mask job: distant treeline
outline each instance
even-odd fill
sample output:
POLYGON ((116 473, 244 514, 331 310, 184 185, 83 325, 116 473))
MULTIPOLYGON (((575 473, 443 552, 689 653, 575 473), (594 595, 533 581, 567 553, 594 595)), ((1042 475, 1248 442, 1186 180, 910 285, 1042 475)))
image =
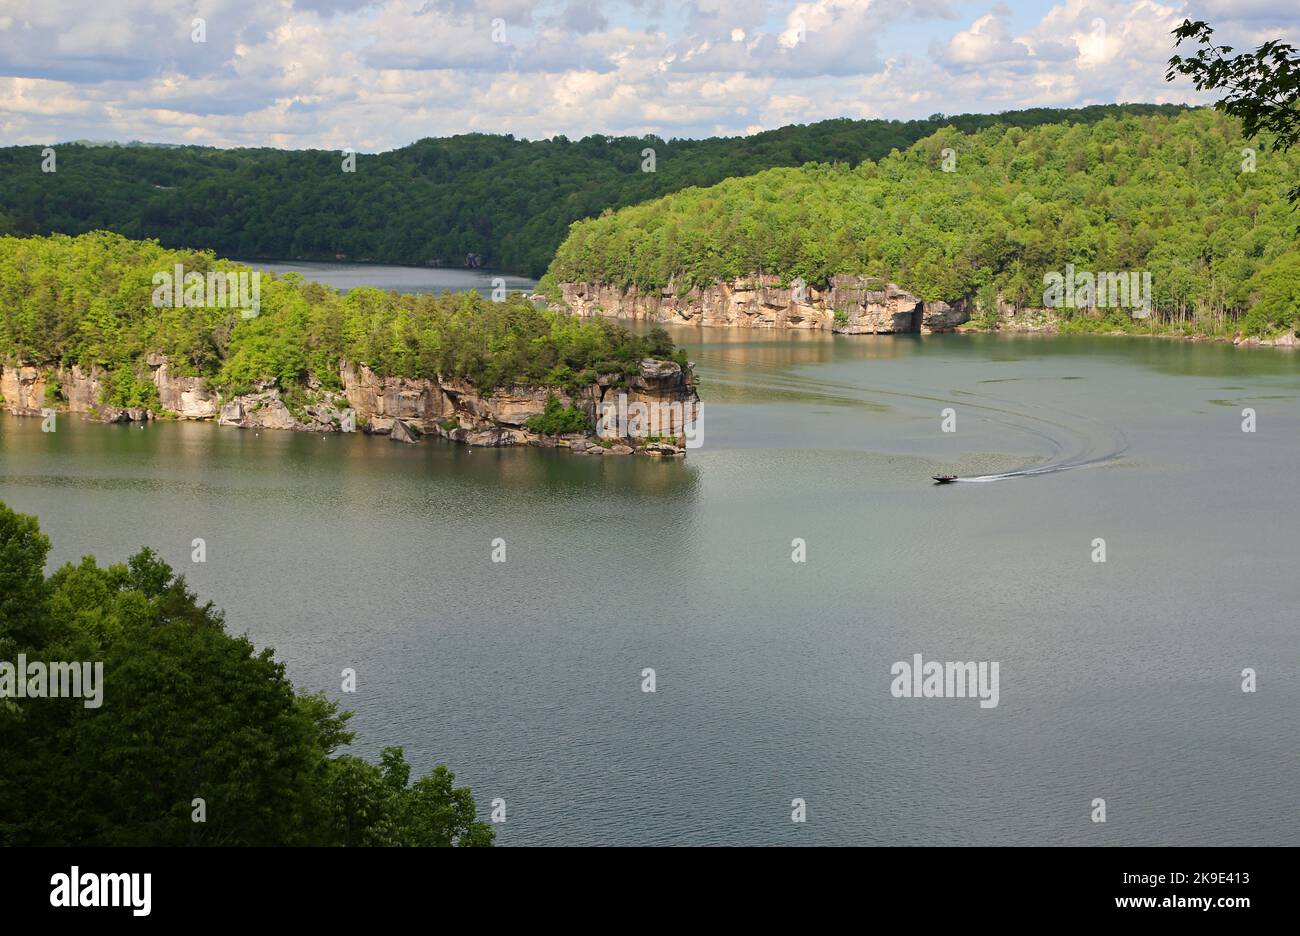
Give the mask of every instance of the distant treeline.
POLYGON ((276 383, 290 400, 305 386, 339 390, 339 362, 365 363, 384 376, 464 378, 484 390, 511 385, 582 387, 604 376, 634 374, 641 358, 684 358, 662 330, 640 337, 609 321, 585 321, 535 307, 518 293, 496 303, 475 292, 437 296, 357 288, 346 292, 292 275, 261 274, 257 314, 228 302, 175 305, 178 294, 160 295, 159 274, 173 279, 178 264, 185 279, 210 272, 246 272, 249 268, 216 258, 209 252, 169 250, 152 241, 136 241, 106 231, 77 236, 0 237, 0 357, 7 361, 99 367, 108 372, 103 403, 121 406, 157 406, 157 393, 146 363, 151 352, 166 355, 177 374, 207 377, 213 386, 231 395, 276 383))
POLYGON ((808 162, 858 164, 879 159, 949 125, 966 132, 993 126, 1029 127, 1066 120, 1089 123, 1120 114, 1176 113, 1175 105, 1100 105, 1075 110, 1031 109, 995 115, 934 116, 908 122, 840 119, 787 127, 750 136, 699 140, 592 136, 573 142, 562 136, 533 142, 483 133, 426 139, 390 152, 355 156, 355 172, 343 172, 343 154, 335 151, 55 144, 55 172, 42 172, 42 146, 0 148, 0 233, 39 234, 111 230, 135 238, 154 238, 166 246, 209 249, 221 255, 247 258, 364 259, 393 263, 462 266, 468 254, 480 255, 483 266, 537 276, 545 270, 571 222, 693 186, 706 186, 773 167, 801 165, 808 162), (643 171, 646 148, 654 150, 654 172, 643 171))
MULTIPOLYGON (((1284 194, 1300 175, 1300 153, 1274 153, 1242 139, 1239 122, 1209 109, 1169 116, 1119 116, 1085 124, 1054 123, 1030 128, 988 128, 969 135, 948 127, 877 163, 776 168, 707 188, 693 188, 574 225, 548 273, 547 282, 582 281, 682 291, 760 272, 823 286, 836 274, 877 275, 930 300, 973 299, 986 314, 995 314, 997 296, 1022 307, 1044 306, 1045 276, 1066 274, 1068 264, 1103 281, 1103 274, 1150 273, 1153 323, 1203 331, 1242 326, 1253 334, 1281 331, 1300 323, 1300 251, 1297 247, 1297 218, 1284 194)), ((1130 309, 1078 316, 1079 324, 1135 325, 1130 309)))

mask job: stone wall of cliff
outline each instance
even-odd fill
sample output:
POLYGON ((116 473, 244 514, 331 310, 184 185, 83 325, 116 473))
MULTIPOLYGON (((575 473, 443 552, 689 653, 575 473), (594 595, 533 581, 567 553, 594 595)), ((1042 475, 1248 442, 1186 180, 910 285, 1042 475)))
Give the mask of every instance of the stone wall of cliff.
POLYGON ((685 444, 650 441, 627 434, 626 427, 603 427, 598 415, 612 408, 640 403, 683 412, 686 422, 695 423, 700 405, 691 368, 664 361, 642 361, 635 375, 619 380, 608 376, 573 393, 558 387, 513 387, 484 394, 467 381, 381 377, 364 365, 344 365, 340 374, 347 402, 365 422, 369 431, 434 434, 473 445, 501 445, 522 444, 569 447, 577 451, 622 451, 626 446, 652 454, 679 454, 685 444), (593 421, 595 438, 612 444, 606 447, 581 435, 554 438, 541 436, 527 429, 528 419, 541 415, 551 394, 566 408, 574 404, 593 421))
POLYGON ((970 319, 968 304, 951 305, 940 301, 926 302, 890 283, 864 277, 835 276, 827 289, 784 287, 776 276, 755 276, 679 293, 671 287, 647 292, 593 283, 567 283, 561 285, 563 300, 570 310, 583 317, 601 315, 669 324, 774 329, 813 329, 845 334, 931 333, 952 331, 970 319))
POLYGON ((292 410, 274 384, 224 400, 203 378, 178 375, 164 357, 151 354, 147 360, 163 413, 140 409, 126 409, 99 403, 105 374, 97 368, 39 366, 24 364, 0 366, 0 389, 6 409, 18 415, 41 415, 52 379, 59 387, 53 406, 107 422, 145 421, 163 414, 189 420, 216 420, 220 425, 244 428, 313 431, 362 431, 385 434, 399 441, 414 442, 426 434, 478 446, 528 445, 569 448, 578 452, 624 454, 683 455, 682 422, 696 423, 700 403, 691 368, 664 361, 642 361, 635 375, 619 378, 612 375, 573 393, 558 387, 513 387, 485 393, 464 380, 381 377, 364 364, 342 363, 339 374, 342 392, 308 386, 309 403, 292 410), (574 403, 593 422, 594 431, 555 437, 541 435, 526 428, 529 418, 542 415, 552 394, 566 407, 574 403), (669 432, 649 438, 634 425, 609 425, 599 419, 601 413, 641 402, 670 412, 669 432))

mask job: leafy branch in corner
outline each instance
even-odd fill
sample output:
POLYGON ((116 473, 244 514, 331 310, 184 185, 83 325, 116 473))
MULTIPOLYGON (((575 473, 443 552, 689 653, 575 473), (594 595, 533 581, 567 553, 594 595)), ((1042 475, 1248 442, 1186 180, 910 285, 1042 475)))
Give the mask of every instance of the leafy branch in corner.
MULTIPOLYGON (((1216 108, 1242 120, 1245 134, 1252 138, 1264 131, 1272 135, 1272 150, 1285 151, 1300 140, 1300 57, 1292 45, 1276 40, 1265 42, 1254 51, 1233 55, 1233 47, 1213 44, 1213 30, 1206 22, 1186 20, 1173 31, 1176 47, 1188 40, 1195 40, 1200 46, 1194 55, 1187 57, 1175 55, 1169 60, 1166 81, 1173 81, 1179 74, 1191 77, 1197 90, 1223 90, 1228 94, 1214 104, 1216 108)), ((1293 204, 1300 200, 1300 183, 1288 190, 1288 198, 1293 204)))

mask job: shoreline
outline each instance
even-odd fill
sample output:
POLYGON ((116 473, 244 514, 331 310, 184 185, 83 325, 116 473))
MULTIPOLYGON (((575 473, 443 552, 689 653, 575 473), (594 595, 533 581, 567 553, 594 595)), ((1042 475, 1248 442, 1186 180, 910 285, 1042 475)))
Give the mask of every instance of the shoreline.
POLYGON ((1016 307, 1000 301, 995 324, 986 324, 991 316, 977 321, 975 300, 969 297, 951 302, 924 299, 882 278, 861 276, 836 276, 824 287, 783 284, 778 276, 758 274, 679 292, 670 287, 643 290, 594 282, 567 282, 558 284, 558 296, 549 294, 550 308, 581 318, 604 318, 660 325, 702 328, 712 327, 755 332, 805 332, 850 335, 927 335, 949 333, 985 333, 1162 337, 1199 342, 1217 342, 1242 347, 1300 347, 1294 330, 1267 336, 1251 336, 1237 330, 1230 334, 1186 333, 1181 326, 1171 325, 1165 330, 1124 330, 1085 313, 1063 322, 1053 307, 1016 307), (1098 322, 1097 328, 1069 327, 1075 322, 1098 322))
POLYGON ((512 386, 483 391, 464 379, 382 377, 363 364, 339 363, 340 390, 308 389, 306 401, 296 396, 287 401, 273 382, 241 394, 224 395, 210 386, 205 377, 173 375, 166 357, 151 354, 147 359, 159 405, 119 406, 101 402, 107 373, 95 367, 88 372, 75 365, 0 364, 0 408, 14 416, 44 418, 50 414, 80 415, 86 422, 142 424, 158 420, 200 422, 243 429, 378 435, 412 445, 429 436, 472 446, 566 448, 577 454, 683 457, 697 427, 701 407, 691 366, 650 359, 641 361, 637 374, 620 381, 610 374, 571 392, 560 386, 512 386), (587 422, 582 426, 554 420, 553 408, 580 413, 587 422), (647 414, 634 430, 626 415, 632 407, 647 414))
POLYGON ((1047 327, 990 327, 967 323, 955 328, 955 334, 970 334, 1041 335, 1045 337, 1121 337, 1162 339, 1195 343, 1211 343, 1243 348, 1278 348, 1290 350, 1300 348, 1300 339, 1293 331, 1271 338, 1245 335, 1239 332, 1232 335, 1223 334, 1215 335, 1203 333, 1181 334, 1176 332, 1108 330, 1061 329, 1055 325, 1047 327))

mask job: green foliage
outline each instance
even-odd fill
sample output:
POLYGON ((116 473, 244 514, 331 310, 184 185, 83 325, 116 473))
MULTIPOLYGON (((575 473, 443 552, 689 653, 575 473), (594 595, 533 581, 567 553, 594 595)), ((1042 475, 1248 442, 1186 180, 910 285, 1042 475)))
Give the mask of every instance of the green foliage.
POLYGON ((591 422, 580 408, 571 402, 566 409, 555 394, 549 394, 546 400, 543 415, 530 417, 526 422, 526 427, 533 432, 546 435, 555 435, 586 432, 591 429, 591 422))
POLYGON ((0 502, 0 660, 12 659, 12 655, 26 648, 43 644, 49 624, 47 609, 48 589, 44 573, 44 564, 51 545, 49 540, 40 530, 36 518, 14 512, 0 502))
MULTIPOLYGON (((1242 121, 1244 135, 1250 138, 1265 136, 1276 151, 1284 151, 1300 141, 1300 56, 1293 45, 1277 40, 1266 41, 1253 52, 1231 56, 1232 47, 1214 45, 1212 28, 1206 22, 1185 20, 1173 31, 1177 46, 1193 38, 1199 47, 1192 56, 1185 58, 1175 55, 1170 59, 1166 80, 1173 81, 1178 74, 1189 76, 1198 90, 1223 90, 1227 95, 1215 103, 1215 107, 1242 121)), ((1300 202, 1300 183, 1289 191, 1289 201, 1300 202)))
POLYGON ((100 403, 126 408, 161 408, 156 386, 147 378, 136 374, 132 366, 126 365, 110 372, 102 387, 100 403))
POLYGON ((0 148, 0 234, 76 234, 105 229, 174 246, 202 245, 222 255, 252 258, 366 259, 398 263, 462 266, 468 253, 480 253, 487 266, 540 276, 573 221, 693 186, 703 186, 777 166, 797 166, 811 161, 857 163, 878 159, 950 124, 966 131, 997 124, 1027 126, 1064 119, 1091 121, 1122 113, 1172 113, 1171 106, 1125 105, 1062 111, 1039 108, 996 115, 939 116, 909 122, 841 119, 787 127, 750 136, 701 140, 592 136, 573 142, 562 136, 532 142, 482 133, 423 140, 387 153, 356 155, 356 173, 340 172, 340 154, 332 151, 60 144, 58 180, 40 171, 39 145, 0 148), (649 145, 657 152, 657 172, 641 172, 641 151, 649 145))
POLYGON ((976 309, 972 320, 982 328, 991 329, 996 327, 999 323, 999 305, 997 289, 991 282, 987 282, 982 286, 975 293, 975 303, 976 309))
POLYGON ((0 236, 0 354, 9 359, 41 363, 62 362, 115 370, 153 350, 165 351, 182 374, 210 370, 222 351, 219 343, 228 336, 236 311, 203 307, 157 308, 153 302, 155 272, 171 272, 177 263, 196 273, 242 269, 200 251, 167 251, 154 242, 136 241, 99 231, 79 237, 20 238, 0 236))
POLYGON ((454 774, 440 764, 428 775, 408 784, 410 769, 400 747, 384 748, 379 766, 346 754, 330 762, 325 782, 330 809, 329 826, 334 841, 343 846, 464 847, 492 845, 494 837, 490 825, 475 820, 476 806, 468 787, 454 788, 454 774))
POLYGON ((562 301, 562 292, 558 284, 550 273, 546 273, 539 280, 536 289, 537 293, 542 295, 552 302, 558 302, 562 301))
POLYGON ((10 360, 98 367, 108 372, 101 403, 158 408, 158 396, 146 366, 149 353, 163 353, 180 373, 209 377, 225 393, 242 393, 277 384, 288 393, 314 380, 327 389, 338 389, 340 363, 366 364, 382 376, 460 378, 486 389, 516 385, 543 386, 557 372, 570 390, 588 385, 604 374, 632 374, 641 358, 678 355, 663 330, 641 338, 607 321, 585 321, 535 307, 518 293, 498 304, 474 292, 436 296, 357 288, 345 293, 294 276, 261 275, 259 313, 247 318, 239 308, 154 306, 153 276, 182 264, 187 272, 248 270, 206 253, 164 250, 156 242, 136 242, 105 231, 74 237, 0 238, 0 355, 10 360))
POLYGON ((408 786, 409 770, 399 749, 386 749, 379 767, 333 751, 353 739, 344 726, 349 716, 322 696, 297 694, 270 649, 256 650, 247 638, 227 635, 221 615, 210 604, 200 605, 179 576, 147 548, 122 565, 100 567, 90 556, 44 577, 43 566, 49 544, 34 520, 0 504, 0 658, 11 661, 21 651, 32 660, 103 661, 103 705, 86 709, 82 699, 6 699, 0 710, 0 845, 484 845, 492 843, 491 827, 476 821, 473 797, 442 767, 408 786), (206 822, 192 822, 193 798, 206 801, 206 822))
POLYGON ((1078 270, 1151 272, 1155 313, 1139 327, 1195 325, 1206 330, 1231 327, 1252 305, 1252 277, 1294 244, 1284 191, 1300 162, 1294 155, 1275 153, 1243 173, 1241 124, 1208 108, 1173 115, 1107 117, 1092 123, 985 129, 967 136, 949 127, 875 163, 777 168, 707 188, 695 188, 573 225, 549 271, 555 282, 597 282, 649 290, 687 290, 758 273, 825 286, 834 274, 868 275, 894 282, 927 300, 961 301, 991 290, 1020 307, 1043 306, 1044 275, 1073 263, 1078 270), (943 149, 957 151, 956 172, 940 171, 943 149))
POLYGON ((1284 254, 1262 269, 1252 278, 1252 285, 1258 296, 1258 300, 1251 309, 1246 320, 1248 330, 1254 333, 1268 333, 1296 327, 1297 312, 1300 308, 1300 250, 1293 250, 1284 254))

